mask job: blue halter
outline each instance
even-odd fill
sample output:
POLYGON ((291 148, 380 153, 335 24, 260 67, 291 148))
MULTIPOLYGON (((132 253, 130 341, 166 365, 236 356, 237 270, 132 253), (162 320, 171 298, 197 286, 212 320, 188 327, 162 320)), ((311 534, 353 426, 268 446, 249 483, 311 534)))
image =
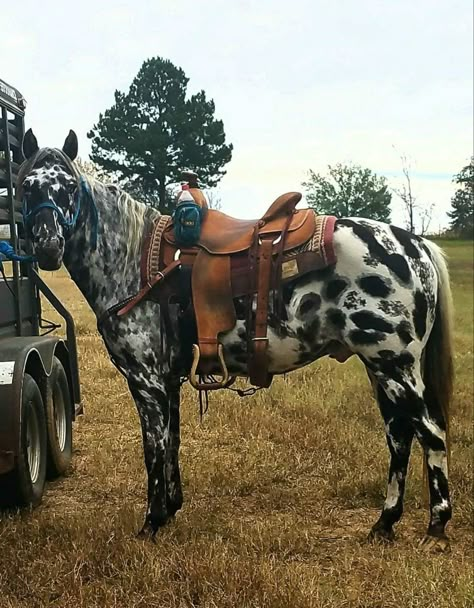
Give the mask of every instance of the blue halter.
POLYGON ((28 228, 31 221, 42 209, 50 209, 56 213, 59 224, 68 231, 72 231, 75 227, 81 210, 81 205, 84 200, 88 200, 92 215, 91 242, 92 249, 95 250, 97 246, 98 228, 98 212, 87 180, 82 176, 80 176, 76 197, 77 202, 73 217, 69 221, 65 216, 63 212, 51 198, 35 207, 35 208, 28 212, 26 206, 26 201, 23 202, 23 217, 25 228, 28 228))

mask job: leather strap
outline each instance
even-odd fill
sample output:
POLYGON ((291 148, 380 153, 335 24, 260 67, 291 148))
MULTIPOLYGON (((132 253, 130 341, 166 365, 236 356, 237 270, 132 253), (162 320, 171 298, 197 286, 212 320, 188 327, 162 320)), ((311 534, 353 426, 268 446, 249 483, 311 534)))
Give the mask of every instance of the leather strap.
POLYGON ((126 314, 148 294, 154 286, 164 279, 173 271, 181 265, 181 260, 175 260, 168 266, 161 271, 160 270, 153 280, 148 283, 137 293, 135 297, 131 300, 122 308, 117 312, 117 316, 122 316, 126 314))
POLYGON ((268 346, 267 327, 268 307, 270 287, 273 243, 273 238, 263 238, 259 244, 257 288, 257 296, 255 320, 255 331, 252 340, 253 347, 250 354, 249 367, 249 377, 252 384, 259 386, 268 387, 271 383, 271 377, 268 373, 268 365, 267 354, 268 346))
POLYGON ((230 330, 235 326, 236 317, 232 294, 230 256, 214 256, 201 249, 195 259, 192 274, 192 296, 197 329, 200 354, 200 360, 199 373, 211 373, 215 368, 218 357, 218 342, 219 334, 230 330))
POLYGON ((273 276, 274 280, 273 283, 274 287, 273 292, 273 313, 279 318, 281 317, 283 305, 283 301, 281 289, 282 262, 285 249, 286 241, 288 230, 292 220, 292 214, 290 214, 287 219, 280 235, 280 241, 277 246, 276 258, 273 271, 273 276))

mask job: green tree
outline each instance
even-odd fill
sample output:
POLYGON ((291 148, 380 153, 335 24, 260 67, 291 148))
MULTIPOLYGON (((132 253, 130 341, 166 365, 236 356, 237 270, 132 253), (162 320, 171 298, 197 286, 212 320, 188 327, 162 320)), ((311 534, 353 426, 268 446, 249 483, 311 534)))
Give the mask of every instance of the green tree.
POLYGON ((226 173, 224 167, 231 159, 233 145, 226 144, 223 122, 214 118, 215 108, 213 100, 207 100, 204 90, 188 97, 187 92, 188 79, 183 70, 164 59, 157 57, 145 61, 126 94, 116 90, 114 105, 101 114, 97 123, 87 135, 92 141, 91 159, 109 173, 118 175, 121 183, 131 194, 139 193, 144 201, 158 200, 161 212, 169 212, 173 202, 168 192, 170 186, 179 182, 181 169, 189 169, 198 173, 201 184, 206 187, 214 187, 226 173))
POLYGON ((370 170, 356 165, 344 165, 339 163, 334 166, 328 166, 328 176, 324 176, 309 169, 309 179, 301 185, 305 188, 308 204, 321 214, 331 214, 340 217, 357 216, 386 222, 390 222, 390 211, 391 195, 384 177, 379 177, 370 170))
POLYGON ((454 195, 451 201, 452 209, 448 214, 450 221, 450 228, 458 237, 474 239, 474 156, 470 163, 463 168, 459 173, 454 176, 453 181, 459 186, 454 195))

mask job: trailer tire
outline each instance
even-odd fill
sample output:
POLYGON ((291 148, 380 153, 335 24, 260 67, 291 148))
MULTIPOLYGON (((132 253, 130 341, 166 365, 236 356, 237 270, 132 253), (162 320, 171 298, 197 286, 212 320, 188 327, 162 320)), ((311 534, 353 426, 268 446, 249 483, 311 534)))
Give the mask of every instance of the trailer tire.
POLYGON ((64 474, 70 465, 72 457, 72 405, 67 377, 63 365, 58 358, 54 356, 51 374, 48 379, 47 400, 45 409, 46 413, 48 444, 48 452, 47 475, 48 479, 53 479, 64 474))
POLYGON ((22 391, 20 432, 18 451, 15 468, 10 472, 0 478, 0 495, 3 506, 37 506, 41 501, 43 494, 46 476, 47 458, 47 436, 45 412, 41 393, 36 382, 29 374, 25 373, 23 378, 22 391))

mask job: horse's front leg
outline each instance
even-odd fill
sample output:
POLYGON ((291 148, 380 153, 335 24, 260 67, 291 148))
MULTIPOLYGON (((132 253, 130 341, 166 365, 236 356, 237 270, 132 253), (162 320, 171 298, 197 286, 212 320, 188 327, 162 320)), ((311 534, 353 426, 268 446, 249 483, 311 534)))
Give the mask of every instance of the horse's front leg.
POLYGON ((169 470, 169 452, 168 448, 169 438, 170 404, 170 396, 164 385, 159 387, 155 386, 148 386, 139 381, 129 380, 129 386, 139 414, 142 431, 145 462, 148 476, 148 502, 146 516, 140 535, 153 537, 159 529, 168 522, 170 515, 175 514, 169 512, 168 507, 167 471, 169 470))
POLYGON ((181 508, 183 501, 179 464, 180 430, 180 389, 179 378, 176 382, 170 383, 169 390, 169 402, 170 406, 168 452, 165 469, 167 486, 167 505, 168 515, 172 516, 181 508))

